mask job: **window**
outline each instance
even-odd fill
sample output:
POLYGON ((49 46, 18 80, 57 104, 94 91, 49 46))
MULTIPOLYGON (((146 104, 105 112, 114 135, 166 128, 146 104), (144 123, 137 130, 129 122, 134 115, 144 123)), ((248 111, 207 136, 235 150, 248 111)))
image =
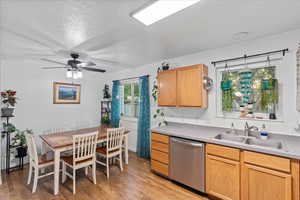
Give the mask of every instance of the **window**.
POLYGON ((231 90, 232 100, 228 99, 226 95, 226 91, 222 91, 222 111, 239 111, 240 105, 244 105, 249 103, 253 103, 253 111, 263 113, 268 112, 262 105, 263 98, 262 81, 264 79, 275 79, 275 67, 264 67, 262 68, 258 68, 250 69, 248 73, 252 74, 245 79, 245 74, 243 74, 242 70, 231 71, 227 73, 226 71, 222 71, 222 80, 227 80, 231 81, 231 90))
POLYGON ((121 115, 125 117, 131 117, 136 118, 138 117, 139 107, 139 86, 138 82, 133 82, 131 83, 124 83, 121 87, 121 115))

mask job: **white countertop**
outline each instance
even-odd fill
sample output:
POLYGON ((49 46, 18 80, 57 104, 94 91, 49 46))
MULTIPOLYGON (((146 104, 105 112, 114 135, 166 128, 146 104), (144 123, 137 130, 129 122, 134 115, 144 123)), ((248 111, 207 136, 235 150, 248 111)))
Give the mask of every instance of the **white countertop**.
POLYGON ((285 147, 287 151, 267 148, 256 146, 254 146, 242 143, 227 142, 223 140, 214 139, 214 137, 221 133, 225 133, 225 131, 229 129, 223 128, 206 126, 194 125, 179 123, 168 123, 168 126, 157 127, 152 129, 152 132, 154 132, 171 136, 200 141, 207 143, 218 144, 226 146, 233 147, 241 149, 253 151, 285 157, 292 158, 300 160, 300 137, 287 135, 273 134, 269 134, 269 140, 281 141, 285 147))

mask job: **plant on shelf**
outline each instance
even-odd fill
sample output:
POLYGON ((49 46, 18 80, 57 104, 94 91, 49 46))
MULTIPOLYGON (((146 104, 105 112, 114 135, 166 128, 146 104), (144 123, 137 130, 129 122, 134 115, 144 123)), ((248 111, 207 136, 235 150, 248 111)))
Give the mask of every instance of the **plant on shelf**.
POLYGON ((25 134, 33 134, 33 131, 27 129, 22 131, 18 129, 16 129, 16 133, 12 139, 11 141, 13 142, 10 144, 14 147, 18 147, 16 148, 17 152, 17 157, 25 157, 27 154, 27 146, 25 134))
MULTIPOLYGON (((158 125, 160 126, 164 124, 166 125, 168 124, 166 120, 165 119, 165 115, 163 111, 161 109, 157 108, 154 115, 153 114, 153 118, 158 120, 159 121, 158 125)), ((155 80, 154 79, 152 91, 152 96, 155 103, 157 102, 158 90, 157 81, 155 80)))
POLYGON ((110 125, 110 120, 109 115, 106 111, 105 115, 104 113, 103 116, 101 120, 101 123, 105 125, 110 125))
MULTIPOLYGON (((3 123, 3 128, 4 132, 8 133, 8 134, 12 133, 16 131, 16 127, 12 124, 10 123, 6 124, 8 123, 3 123)), ((5 135, 5 133, 3 133, 2 137, 6 136, 5 135)))
POLYGON ((14 107, 17 102, 16 91, 12 90, 6 90, 1 92, 1 96, 2 102, 5 106, 6 107, 1 108, 2 116, 12 116, 14 109, 14 107))

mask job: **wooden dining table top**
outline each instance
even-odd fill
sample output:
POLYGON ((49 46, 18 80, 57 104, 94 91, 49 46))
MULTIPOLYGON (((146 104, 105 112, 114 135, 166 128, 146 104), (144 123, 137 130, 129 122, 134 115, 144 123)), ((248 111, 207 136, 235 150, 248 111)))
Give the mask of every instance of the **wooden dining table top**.
MULTIPOLYGON (((56 148, 60 148, 72 145, 73 143, 73 138, 72 140, 73 135, 84 134, 92 133, 93 132, 98 131, 98 140, 105 139, 107 136, 107 129, 112 127, 101 125, 100 126, 89 128, 85 128, 76 130, 54 133, 46 135, 42 135, 40 136, 43 141, 48 144, 51 148, 55 149, 56 148)), ((125 134, 127 134, 130 132, 127 130, 125 130, 125 134)))

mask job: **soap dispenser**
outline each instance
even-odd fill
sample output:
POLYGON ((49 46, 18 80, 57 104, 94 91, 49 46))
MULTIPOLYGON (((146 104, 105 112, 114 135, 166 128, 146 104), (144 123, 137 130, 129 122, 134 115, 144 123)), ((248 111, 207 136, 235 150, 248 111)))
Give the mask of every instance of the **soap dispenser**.
POLYGON ((236 134, 236 130, 234 126, 234 123, 231 123, 230 135, 231 134, 236 134))
POLYGON ((260 134, 260 138, 263 140, 267 140, 268 139, 268 135, 269 135, 266 129, 265 123, 264 125, 263 123, 262 128, 260 134))

